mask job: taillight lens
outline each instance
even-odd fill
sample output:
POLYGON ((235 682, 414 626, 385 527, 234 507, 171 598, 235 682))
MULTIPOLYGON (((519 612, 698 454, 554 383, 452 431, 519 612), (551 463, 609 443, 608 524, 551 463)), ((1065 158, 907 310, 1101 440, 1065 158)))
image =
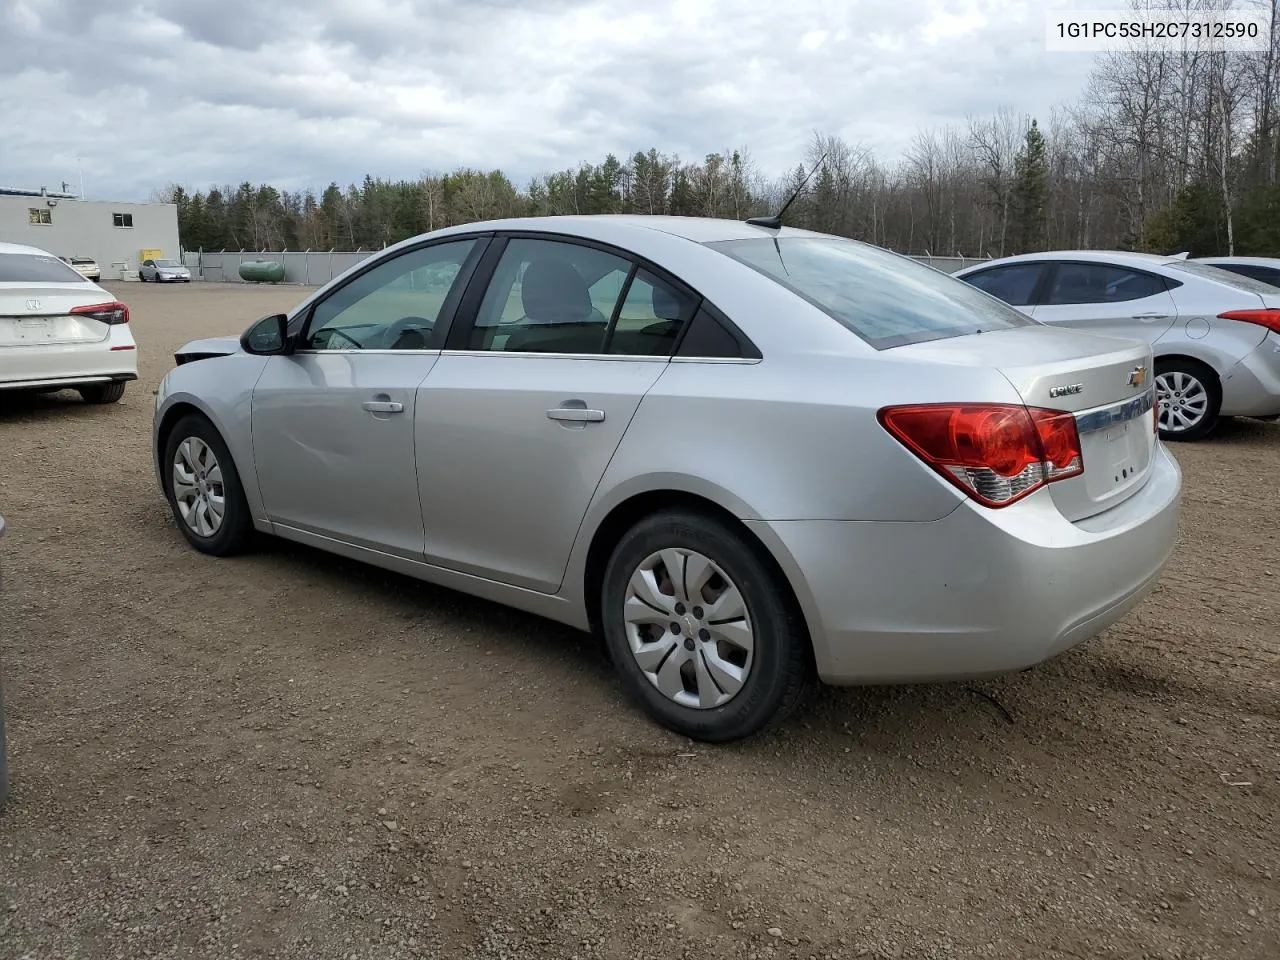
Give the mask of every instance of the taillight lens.
POLYGON ((1219 319, 1235 320, 1260 325, 1275 333, 1280 333, 1280 309, 1244 309, 1224 312, 1218 315, 1219 319))
POLYGON ((129 322, 130 317, 129 308, 125 304, 118 301, 74 307, 68 312, 73 315, 85 316, 110 325, 125 324, 129 322))
POLYGON ((983 505, 1000 508, 1021 499, 1044 485, 1084 473, 1083 457, 1074 415, 1065 412, 1007 404, 930 404, 887 407, 878 412, 879 421, 890 433, 935 471, 983 505))

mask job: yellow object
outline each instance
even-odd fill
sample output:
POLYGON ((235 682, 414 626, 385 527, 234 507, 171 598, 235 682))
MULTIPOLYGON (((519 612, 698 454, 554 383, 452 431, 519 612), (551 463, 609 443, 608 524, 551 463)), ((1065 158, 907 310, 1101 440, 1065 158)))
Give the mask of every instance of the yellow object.
POLYGON ((140 249, 139 264, 149 259, 153 260, 158 259, 163 257, 163 251, 159 249, 140 249))

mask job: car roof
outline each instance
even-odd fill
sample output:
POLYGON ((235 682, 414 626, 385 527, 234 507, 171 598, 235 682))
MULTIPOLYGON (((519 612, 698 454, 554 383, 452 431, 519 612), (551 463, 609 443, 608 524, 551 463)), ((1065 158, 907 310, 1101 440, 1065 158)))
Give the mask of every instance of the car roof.
POLYGON ((1181 262, 1177 257, 1128 251, 1090 250, 1058 250, 1015 255, 988 261, 956 271, 956 275, 972 273, 994 266, 1000 265, 1046 261, 1066 260, 1102 263, 1139 268, 1150 268, 1181 262))
POLYGON ((18 254, 48 256, 54 256, 46 250, 31 246, 20 244, 4 242, 0 242, 0 254, 18 254))
POLYGON ((1233 264, 1252 265, 1271 267, 1280 267, 1280 258, 1245 256, 1215 256, 1193 258, 1194 262, 1204 263, 1210 265, 1229 263, 1233 264))
POLYGON ((467 223, 435 231, 436 235, 483 231, 525 231, 563 233, 588 237, 625 246, 626 239, 637 231, 658 231, 702 243, 733 240, 796 236, 822 237, 826 235, 791 227, 774 230, 749 224, 744 220, 658 215, 622 214, 599 214, 511 218, 467 223))

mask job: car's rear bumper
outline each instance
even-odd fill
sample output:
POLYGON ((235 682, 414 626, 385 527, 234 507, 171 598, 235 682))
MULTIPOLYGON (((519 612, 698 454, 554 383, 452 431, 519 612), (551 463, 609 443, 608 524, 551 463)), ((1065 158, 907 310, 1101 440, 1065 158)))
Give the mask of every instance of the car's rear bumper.
POLYGON ((66 386, 115 380, 135 380, 138 375, 138 359, 136 345, 126 324, 112 327, 105 340, 85 343, 58 343, 0 348, 0 389, 37 389, 62 385, 66 386))
POLYGON ((1161 444, 1147 482, 1129 500, 1101 514, 1073 524, 1061 516, 1047 489, 1003 510, 990 510, 967 501, 943 519, 929 522, 753 521, 749 524, 779 559, 797 591, 812 635, 819 674, 826 682, 838 684, 907 682, 989 676, 1028 668, 1096 635, 1120 619, 1152 589, 1173 550, 1177 532, 1181 484, 1181 469, 1161 444))
POLYGON ((1270 332, 1261 344, 1239 361, 1223 378, 1223 397, 1221 413, 1227 416, 1268 417, 1280 415, 1280 334, 1270 332))

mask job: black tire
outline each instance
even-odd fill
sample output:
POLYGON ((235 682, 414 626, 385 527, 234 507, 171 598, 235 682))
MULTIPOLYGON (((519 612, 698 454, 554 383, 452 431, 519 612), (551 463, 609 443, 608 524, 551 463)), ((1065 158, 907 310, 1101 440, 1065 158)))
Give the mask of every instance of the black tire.
POLYGON ((190 414, 178 421, 165 439, 162 463, 164 491, 179 529, 187 540, 196 550, 209 555, 224 557, 240 553, 249 545, 253 533, 252 520, 239 475, 227 446, 212 423, 202 415, 190 414), (175 495, 173 485, 173 465, 179 446, 189 438, 196 438, 204 442, 212 452, 221 471, 223 496, 225 507, 221 524, 212 535, 202 535, 192 528, 183 516, 175 495))
MULTIPOLYGON (((601 590, 601 625, 608 651, 628 693, 660 724, 687 737, 715 744, 741 739, 781 723, 802 702, 815 683, 809 635, 780 573, 758 545, 731 525, 712 516, 689 510, 662 511, 640 521, 621 538, 608 562, 601 590), (754 637, 752 661, 742 688, 724 704, 703 709, 679 704, 658 689, 641 668, 632 652, 622 612, 630 579, 644 560, 659 551, 672 548, 697 551, 720 568, 742 594, 754 637)), ((687 651, 692 640, 681 640, 687 651)))
POLYGON ((103 384, 86 385, 77 389, 84 401, 89 404, 109 404, 119 402, 125 393, 126 381, 114 381, 103 384))
MULTIPOLYGON (((1157 380, 1157 396, 1161 391, 1160 378, 1179 374, 1193 378, 1202 388, 1207 399, 1207 406, 1203 417, 1191 427, 1183 429, 1169 429, 1162 425, 1159 429, 1160 438, 1165 441, 1194 442, 1207 437, 1219 423, 1222 398, 1221 385, 1217 374, 1207 365, 1193 359, 1176 357, 1156 360, 1155 373, 1157 380)), ((1161 414, 1157 405, 1157 418, 1161 414)))

